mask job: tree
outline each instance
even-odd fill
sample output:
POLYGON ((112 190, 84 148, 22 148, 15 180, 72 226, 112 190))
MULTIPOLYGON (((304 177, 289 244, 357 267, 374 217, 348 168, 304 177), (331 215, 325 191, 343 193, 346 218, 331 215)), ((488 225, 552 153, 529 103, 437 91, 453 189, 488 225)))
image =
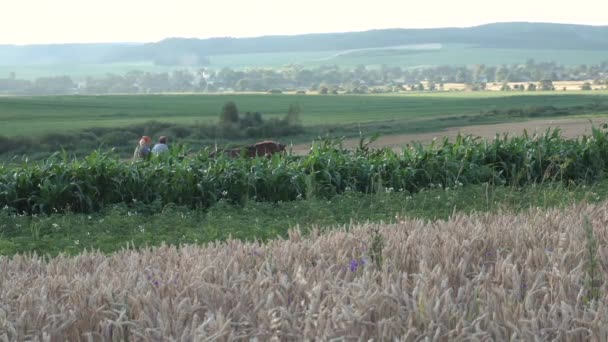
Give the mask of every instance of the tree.
POLYGON ((239 121, 238 110, 237 106, 236 105, 233 101, 229 101, 224 104, 220 115, 220 123, 225 124, 237 123, 239 121))
POLYGON ((297 124, 300 122, 299 115, 301 111, 300 105, 297 103, 293 103, 289 105, 287 117, 288 124, 293 125, 293 124, 297 124))
POLYGON ((478 64, 473 67, 473 77, 472 77, 474 82, 482 82, 487 81, 486 72, 486 66, 483 64, 478 64))
POLYGON ((187 70, 176 70, 171 73, 169 81, 170 83, 170 90, 175 91, 182 92, 189 91, 193 90, 194 75, 187 70))
POLYGON ((67 94, 71 92, 75 86, 74 82, 72 80, 69 76, 57 76, 55 77, 44 77, 38 78, 34 81, 33 86, 31 92, 35 94, 67 94))
POLYGON ((555 88, 552 81, 550 80, 541 80, 538 86, 539 90, 544 91, 551 91, 555 90, 555 88))
POLYGON ((505 66, 502 66, 496 70, 495 77, 495 81, 500 82, 504 82, 508 81, 509 71, 505 66))
POLYGON ((251 82, 249 79, 245 78, 237 81, 235 85, 235 91, 246 91, 250 89, 251 87, 251 82))
POLYGON ((592 90, 591 84, 588 82, 584 82, 582 86, 581 84, 581 90, 592 90))
POLYGON ((529 91, 536 91, 536 87, 537 88, 535 84, 531 83, 529 83, 527 89, 529 91))
POLYGON ((506 83, 503 83, 500 89, 502 91, 510 91, 511 89, 510 85, 509 84, 505 82, 506 83))
POLYGON ((468 77, 466 68, 460 68, 456 74, 455 78, 455 82, 458 83, 464 83, 468 82, 469 77, 468 77))

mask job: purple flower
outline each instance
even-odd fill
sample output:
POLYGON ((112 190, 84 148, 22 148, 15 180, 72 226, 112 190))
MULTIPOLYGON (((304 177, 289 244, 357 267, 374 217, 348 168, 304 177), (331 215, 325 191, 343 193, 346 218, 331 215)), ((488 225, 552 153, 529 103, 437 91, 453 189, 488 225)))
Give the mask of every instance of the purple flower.
POLYGON ((358 266, 357 260, 356 259, 352 259, 350 262, 350 270, 351 272, 355 272, 357 270, 358 266))
POLYGON ((156 287, 157 285, 158 287, 159 283, 158 281, 154 281, 153 283, 156 287))

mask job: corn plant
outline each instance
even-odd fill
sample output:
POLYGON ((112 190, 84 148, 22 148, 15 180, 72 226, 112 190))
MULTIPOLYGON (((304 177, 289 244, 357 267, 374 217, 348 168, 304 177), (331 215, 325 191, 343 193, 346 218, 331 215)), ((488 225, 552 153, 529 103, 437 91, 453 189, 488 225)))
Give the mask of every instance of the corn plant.
POLYGON ((329 198, 348 189, 364 193, 380 192, 389 189, 413 193, 431 187, 486 183, 494 185, 521 185, 551 181, 576 182, 592 181, 602 177, 608 158, 608 127, 594 128, 591 135, 576 139, 564 139, 557 128, 540 134, 515 136, 498 135, 491 141, 472 136, 457 136, 453 143, 447 139, 437 140, 428 146, 418 144, 404 148, 398 153, 388 149, 372 149, 369 142, 362 138, 359 147, 354 150, 344 149, 341 140, 320 140, 314 143, 307 156, 275 155, 271 158, 231 158, 224 156, 211 158, 207 150, 187 157, 184 149, 147 161, 123 162, 112 152, 97 151, 82 159, 70 159, 65 155, 56 154, 43 162, 32 163, 25 160, 18 166, 0 165, 0 206, 6 206, 23 213, 48 213, 70 210, 76 212, 94 212, 106 206, 121 203, 131 204, 170 203, 198 208, 207 208, 222 200, 237 205, 249 200, 264 201, 290 201, 308 197, 329 198))

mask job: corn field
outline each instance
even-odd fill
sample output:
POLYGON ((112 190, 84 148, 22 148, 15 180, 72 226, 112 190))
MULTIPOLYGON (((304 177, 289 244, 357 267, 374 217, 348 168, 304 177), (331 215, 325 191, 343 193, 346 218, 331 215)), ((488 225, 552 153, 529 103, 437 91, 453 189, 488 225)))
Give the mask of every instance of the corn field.
POLYGON ((547 181, 592 181, 601 178, 608 162, 608 130, 595 128, 592 135, 573 140, 563 138, 558 130, 548 130, 541 134, 525 135, 515 137, 499 136, 489 141, 470 136, 459 136, 452 142, 445 140, 428 146, 414 145, 396 153, 389 149, 371 150, 363 139, 356 150, 345 150, 338 141, 326 140, 315 143, 309 154, 303 157, 275 155, 271 158, 210 158, 207 150, 189 157, 179 151, 165 158, 144 162, 122 163, 114 154, 95 152, 81 160, 55 157, 40 163, 23 162, 19 165, 0 165, 0 204, 21 213, 92 212, 109 205, 120 203, 171 203, 197 208, 207 208, 221 200, 242 204, 248 200, 277 202, 316 197, 328 198, 349 189, 367 193, 387 190, 415 192, 433 185, 449 186, 482 183, 521 185, 547 181))
POLYGON ((264 245, 233 240, 202 246, 165 246, 140 250, 126 249, 111 255, 88 251, 76 257, 61 256, 48 260, 31 254, 0 258, 0 341, 224 341, 241 340, 278 341, 340 338, 345 341, 389 340, 420 341, 510 340, 517 341, 608 341, 608 296, 606 278, 608 270, 608 202, 595 205, 578 205, 559 211, 532 210, 519 215, 499 214, 455 215, 447 221, 428 222, 403 218, 393 225, 364 225, 326 231, 316 230, 306 238, 293 229, 287 239, 275 240, 264 245))

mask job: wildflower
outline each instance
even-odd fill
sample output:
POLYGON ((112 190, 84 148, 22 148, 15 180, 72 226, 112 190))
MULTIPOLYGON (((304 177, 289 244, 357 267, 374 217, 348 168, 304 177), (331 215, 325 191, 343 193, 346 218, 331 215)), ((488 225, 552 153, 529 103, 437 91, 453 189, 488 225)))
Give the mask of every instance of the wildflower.
POLYGON ((60 228, 59 224, 55 223, 54 224, 53 222, 52 227, 56 229, 60 228))
POLYGON ((87 232, 87 236, 90 236, 90 232, 87 232))
POLYGON ((351 272, 355 272, 357 270, 358 266, 357 260, 356 259, 352 259, 350 262, 350 270, 351 272))
POLYGON ((91 220, 93 218, 90 216, 88 216, 88 220, 91 220))
POLYGON ((139 225, 139 229, 141 233, 144 233, 145 231, 145 229, 143 225, 139 225))
POLYGON ((153 283, 156 287, 157 285, 158 287, 159 283, 158 281, 154 281, 153 283))
POLYGON ((221 192, 222 196, 224 196, 224 197, 228 195, 228 193, 225 189, 223 192, 222 190, 222 194, 221 192))
POLYGON ((99 223, 103 223, 104 221, 104 219, 100 219, 99 222, 99 223))
POLYGON ((362 259, 361 257, 360 264, 362 267, 368 263, 368 261, 367 257, 363 257, 362 259))
POLYGON ((78 246, 80 243, 80 241, 78 240, 74 240, 74 244, 78 246))

